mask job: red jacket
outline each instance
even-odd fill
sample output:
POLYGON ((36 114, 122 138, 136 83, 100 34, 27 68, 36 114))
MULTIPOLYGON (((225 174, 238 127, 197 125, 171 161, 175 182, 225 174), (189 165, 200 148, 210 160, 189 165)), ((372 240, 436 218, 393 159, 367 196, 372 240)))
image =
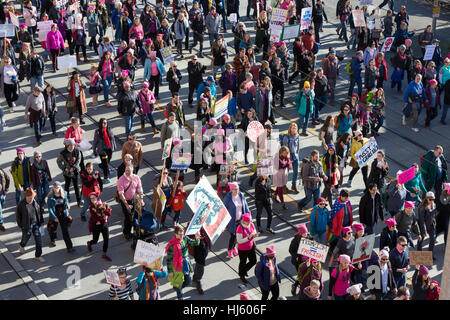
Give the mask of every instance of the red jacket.
MULTIPOLYGON (((335 216, 332 221, 332 228, 331 233, 336 236, 341 237, 342 226, 343 222, 344 211, 344 207, 342 207, 335 216)), ((347 201, 345 205, 347 205, 349 211, 350 219, 350 226, 351 224, 352 226, 353 222, 352 208, 348 201, 347 201)))
POLYGON ((93 171, 93 172, 90 176, 86 171, 82 171, 80 175, 81 176, 82 186, 82 194, 87 198, 89 198, 89 194, 93 192, 96 192, 99 196, 103 188, 103 183, 101 179, 100 174, 98 171, 93 171), (96 179, 94 178, 94 174, 97 174, 98 178, 96 179))
POLYGON ((383 59, 381 65, 380 64, 378 61, 378 59, 375 59, 375 65, 378 69, 383 68, 384 70, 384 81, 387 81, 387 70, 386 63, 385 59, 383 59))
POLYGON ((183 209, 184 209, 184 198, 187 197, 187 193, 186 191, 176 190, 175 194, 169 199, 169 202, 172 207, 173 210, 175 211, 179 211, 183 209))
POLYGON ((100 204, 102 205, 92 205, 92 202, 89 207, 90 213, 89 228, 89 232, 93 232, 93 226, 96 225, 103 224, 101 223, 107 224, 108 222, 108 217, 111 216, 111 210, 107 204, 105 203, 100 204))

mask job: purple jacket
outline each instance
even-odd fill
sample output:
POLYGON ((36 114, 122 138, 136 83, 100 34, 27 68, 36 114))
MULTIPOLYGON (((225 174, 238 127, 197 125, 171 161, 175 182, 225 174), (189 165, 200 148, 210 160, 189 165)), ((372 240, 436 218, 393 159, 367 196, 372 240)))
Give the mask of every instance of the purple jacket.
POLYGON ((230 90, 234 92, 236 89, 236 75, 234 71, 232 71, 231 75, 230 73, 226 71, 224 72, 223 72, 221 77, 219 81, 219 84, 222 89, 223 92, 226 92, 228 90, 230 90))
POLYGON ((61 34, 64 39, 66 38, 66 26, 67 16, 65 19, 61 17, 58 20, 57 27, 58 25, 58 30, 59 30, 61 34))
POLYGON ((60 49, 60 48, 64 50, 65 48, 64 40, 59 30, 54 31, 56 32, 50 31, 47 35, 47 41, 46 43, 47 49, 51 49, 56 50, 60 49))

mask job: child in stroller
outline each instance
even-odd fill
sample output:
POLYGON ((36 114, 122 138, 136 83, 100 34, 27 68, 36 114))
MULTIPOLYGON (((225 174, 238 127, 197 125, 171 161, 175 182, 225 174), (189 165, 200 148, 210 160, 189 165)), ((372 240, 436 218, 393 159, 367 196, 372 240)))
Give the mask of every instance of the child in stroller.
POLYGON ((137 212, 141 212, 137 215, 139 216, 134 220, 133 226, 134 224, 134 232, 132 236, 132 243, 131 248, 134 250, 136 247, 138 239, 155 245, 158 246, 158 241, 156 235, 157 226, 157 222, 154 217, 153 212, 142 209, 137 212))

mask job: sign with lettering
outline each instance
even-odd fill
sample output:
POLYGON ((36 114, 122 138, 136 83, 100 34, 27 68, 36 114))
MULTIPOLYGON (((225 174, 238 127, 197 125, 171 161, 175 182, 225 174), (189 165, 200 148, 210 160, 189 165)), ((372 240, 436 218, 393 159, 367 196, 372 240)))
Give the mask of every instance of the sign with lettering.
POLYGON ((171 170, 180 170, 178 171, 186 170, 188 169, 191 163, 192 157, 192 155, 188 153, 176 153, 172 154, 172 159, 171 170))
POLYGON ((171 149, 173 138, 169 138, 165 140, 163 148, 162 156, 162 160, 163 160, 169 157, 171 152, 171 149))
POLYGON ((4 37, 14 37, 15 35, 15 26, 12 24, 0 24, 0 34, 4 37))
POLYGON ((359 167, 363 167, 364 166, 375 158, 378 151, 378 146, 376 140, 372 138, 359 150, 355 153, 355 157, 358 163, 359 167))
POLYGON ((307 7, 309 8, 303 8, 301 12, 301 30, 305 30, 308 29, 311 24, 312 20, 312 7, 307 7))
POLYGON ((273 175, 273 158, 271 159, 261 159, 257 160, 257 175, 260 176, 266 176, 273 175))
POLYGON ((11 21, 14 26, 19 27, 19 19, 15 14, 11 14, 10 12, 10 17, 11 21))
POLYGON ((296 24, 298 25, 293 25, 283 26, 281 37, 282 42, 283 41, 291 39, 293 39, 299 36, 300 30, 300 24, 296 24))
POLYGON ((247 135, 250 140, 254 142, 256 142, 258 137, 264 133, 264 128, 262 124, 258 121, 251 121, 248 126, 247 129, 247 135))
POLYGON ((356 239, 355 244, 355 248, 353 256, 352 263, 357 263, 370 259, 372 251, 374 246, 375 240, 375 234, 372 234, 356 239))
POLYGON ((171 48, 169 47, 165 47, 161 49, 160 50, 160 51, 164 61, 163 60, 164 64, 165 64, 171 61, 174 61, 174 56, 171 48))
POLYGON ((273 8, 272 14, 270 22, 270 41, 272 42, 276 42, 280 41, 282 30, 284 25, 285 25, 288 14, 288 10, 281 9, 277 8, 273 8))
POLYGON ((411 180, 415 177, 415 168, 414 166, 406 170, 399 174, 398 175, 398 184, 403 184, 411 180))
POLYGON ((298 254, 311 258, 323 263, 325 262, 329 248, 329 247, 323 244, 304 238, 302 238, 299 245, 298 254))
POLYGON ((425 54, 423 60, 426 61, 432 60, 435 49, 435 45, 426 45, 426 49, 425 54))
POLYGON ((388 52, 390 49, 393 43, 395 38, 393 37, 387 37, 382 47, 381 52, 388 52))
POLYGON ((354 23, 355 27, 365 27, 366 25, 365 19, 364 18, 364 14, 362 10, 352 10, 353 20, 354 18, 354 23))
POLYGON ((159 264, 163 257, 164 257, 165 251, 164 247, 158 247, 151 243, 146 242, 141 240, 138 240, 136 247, 134 256, 133 260, 135 263, 143 265, 149 268, 151 268, 159 264))
POLYGON ((104 270, 103 270, 105 277, 107 283, 111 285, 117 286, 121 286, 120 280, 117 272, 116 271, 104 270))
POLYGON ((228 112, 229 95, 228 94, 222 98, 215 103, 214 108, 214 119, 216 119, 217 120, 228 112))
POLYGON ((77 65, 76 55, 66 55, 64 56, 58 56, 57 59, 57 64, 59 69, 66 69, 75 68, 77 65))
POLYGON ((418 265, 431 266, 433 265, 432 252, 427 250, 428 251, 411 251, 410 249, 409 253, 410 265, 418 265))

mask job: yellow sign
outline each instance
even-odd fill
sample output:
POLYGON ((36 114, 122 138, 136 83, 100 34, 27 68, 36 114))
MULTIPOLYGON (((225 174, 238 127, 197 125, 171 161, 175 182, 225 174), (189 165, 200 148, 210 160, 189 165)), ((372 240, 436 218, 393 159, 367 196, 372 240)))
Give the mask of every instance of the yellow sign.
POLYGON ((440 16, 440 6, 435 6, 433 7, 432 16, 434 18, 436 18, 440 16))

